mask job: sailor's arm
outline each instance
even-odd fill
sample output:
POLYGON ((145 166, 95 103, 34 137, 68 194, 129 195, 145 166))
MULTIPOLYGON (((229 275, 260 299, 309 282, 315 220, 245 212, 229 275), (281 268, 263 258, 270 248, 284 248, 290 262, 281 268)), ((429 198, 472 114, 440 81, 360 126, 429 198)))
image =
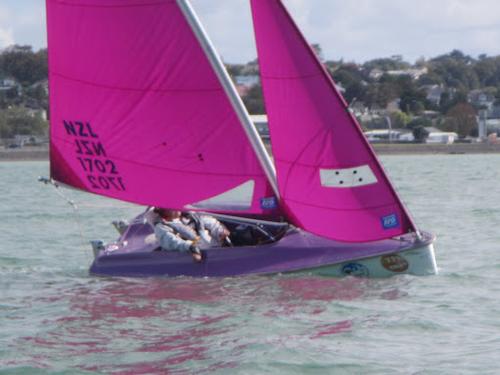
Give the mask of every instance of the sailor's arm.
POLYGON ((171 250, 185 252, 191 251, 192 246, 194 246, 194 242, 190 240, 185 240, 176 235, 172 229, 168 226, 161 223, 155 225, 154 231, 157 238, 162 248, 167 250, 171 250))

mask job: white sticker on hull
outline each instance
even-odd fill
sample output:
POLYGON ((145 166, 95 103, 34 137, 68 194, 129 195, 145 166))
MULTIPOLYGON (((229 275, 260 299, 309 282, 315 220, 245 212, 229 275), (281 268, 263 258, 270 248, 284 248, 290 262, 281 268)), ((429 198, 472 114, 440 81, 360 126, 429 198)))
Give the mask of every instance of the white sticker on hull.
POLYGON ((368 185, 377 183, 377 179, 369 165, 359 166, 360 167, 341 169, 320 169, 320 173, 321 185, 324 187, 349 188, 368 185))

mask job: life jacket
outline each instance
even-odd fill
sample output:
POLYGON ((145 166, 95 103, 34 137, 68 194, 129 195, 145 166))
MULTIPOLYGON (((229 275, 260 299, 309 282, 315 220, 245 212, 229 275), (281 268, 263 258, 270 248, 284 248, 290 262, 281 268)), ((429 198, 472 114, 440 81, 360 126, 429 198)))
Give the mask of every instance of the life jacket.
POLYGON ((177 223, 169 221, 162 219, 161 224, 165 226, 172 233, 184 240, 194 240, 198 235, 198 231, 190 226, 190 225, 185 223, 181 220, 177 223), (187 230, 181 230, 181 226, 187 230))
POLYGON ((192 212, 191 212, 184 214, 184 218, 188 219, 188 221, 187 225, 191 226, 192 225, 197 233, 201 233, 201 231, 205 229, 200 216, 196 213, 192 212))

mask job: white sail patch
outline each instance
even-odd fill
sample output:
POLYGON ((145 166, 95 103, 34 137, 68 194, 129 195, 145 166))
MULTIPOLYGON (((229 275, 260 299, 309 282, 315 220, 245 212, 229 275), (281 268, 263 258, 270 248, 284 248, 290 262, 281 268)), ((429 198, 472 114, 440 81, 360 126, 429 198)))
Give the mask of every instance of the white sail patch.
POLYGON ((358 187, 377 183, 377 179, 369 165, 364 165, 358 167, 342 169, 320 169, 320 174, 321 184, 323 187, 346 188, 358 187))
POLYGON ((247 210, 251 208, 255 184, 254 180, 250 180, 234 188, 223 193, 205 200, 185 206, 186 209, 221 210, 227 210, 234 211, 247 210))

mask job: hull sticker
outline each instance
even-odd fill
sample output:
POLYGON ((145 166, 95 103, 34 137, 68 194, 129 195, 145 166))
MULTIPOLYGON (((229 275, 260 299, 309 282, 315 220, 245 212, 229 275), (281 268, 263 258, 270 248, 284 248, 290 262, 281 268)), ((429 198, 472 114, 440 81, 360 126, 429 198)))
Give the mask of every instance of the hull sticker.
POLYGON ((359 276, 365 277, 369 276, 369 271, 367 267, 361 264, 357 263, 348 263, 342 266, 342 272, 344 275, 359 276))
POLYGON ((403 256, 397 254, 393 254, 391 255, 386 255, 381 257, 381 263, 384 268, 392 272, 399 273, 404 272, 408 269, 409 265, 407 261, 403 256))

